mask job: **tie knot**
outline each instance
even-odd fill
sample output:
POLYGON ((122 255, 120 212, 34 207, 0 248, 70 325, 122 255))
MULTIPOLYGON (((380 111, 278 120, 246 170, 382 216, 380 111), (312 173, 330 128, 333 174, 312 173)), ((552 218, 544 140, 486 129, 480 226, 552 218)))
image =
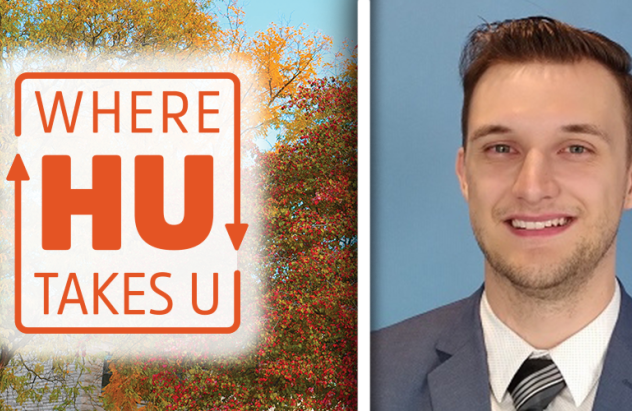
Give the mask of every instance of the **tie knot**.
POLYGON ((527 359, 521 366, 510 383, 508 389, 512 398, 517 411, 543 411, 564 387, 565 383, 562 375, 553 361, 547 358, 534 358, 532 359, 527 359))

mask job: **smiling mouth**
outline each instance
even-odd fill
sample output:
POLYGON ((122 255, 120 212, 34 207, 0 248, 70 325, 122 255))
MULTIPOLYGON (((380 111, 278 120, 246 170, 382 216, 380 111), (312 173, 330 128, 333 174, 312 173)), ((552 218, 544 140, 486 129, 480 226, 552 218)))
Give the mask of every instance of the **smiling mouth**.
POLYGON ((517 219, 513 219, 507 220, 507 223, 514 228, 519 230, 532 231, 543 230, 548 228, 552 228, 563 227, 571 223, 573 217, 562 217, 558 218, 540 221, 528 221, 517 219))

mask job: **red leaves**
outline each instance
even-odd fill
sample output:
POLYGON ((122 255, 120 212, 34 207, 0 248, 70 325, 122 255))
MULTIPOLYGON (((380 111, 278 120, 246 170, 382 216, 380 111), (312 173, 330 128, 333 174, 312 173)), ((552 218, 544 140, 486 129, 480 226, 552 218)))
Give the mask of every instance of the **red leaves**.
POLYGON ((265 301, 268 330, 266 355, 262 355, 259 371, 264 374, 265 382, 277 376, 277 384, 299 396, 304 406, 319 409, 354 408, 356 395, 357 339, 356 335, 357 292, 356 288, 357 268, 357 129, 356 90, 353 84, 322 79, 302 88, 287 106, 297 117, 317 119, 301 130, 301 135, 295 142, 276 145, 276 150, 261 157, 264 176, 265 250, 268 256, 269 288, 265 301), (300 393, 295 388, 300 386, 305 389, 300 393))
POLYGON ((134 385, 119 385, 121 392, 132 389, 153 406, 168 410, 267 410, 272 407, 281 408, 325 410, 357 409, 357 95, 355 83, 321 79, 299 90, 286 105, 287 112, 300 122, 300 134, 294 141, 278 142, 273 150, 254 155, 260 175, 243 183, 245 192, 261 192, 261 202, 247 212, 258 214, 247 218, 259 220, 262 228, 255 256, 247 256, 248 246, 244 247, 242 258, 265 287, 260 303, 261 314, 260 339, 252 349, 238 358, 203 358, 184 357, 170 361, 150 359, 133 363, 125 369, 127 381, 134 381, 134 385))

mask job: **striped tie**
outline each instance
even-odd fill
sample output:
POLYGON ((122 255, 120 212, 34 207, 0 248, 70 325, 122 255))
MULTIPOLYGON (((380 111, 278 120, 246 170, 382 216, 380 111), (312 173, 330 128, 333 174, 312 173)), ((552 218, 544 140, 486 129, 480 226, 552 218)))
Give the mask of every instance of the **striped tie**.
POLYGON ((565 382, 559 370, 551 359, 545 358, 533 358, 525 361, 517 372, 509 385, 508 389, 512 397, 516 411, 543 411, 565 386, 565 382))

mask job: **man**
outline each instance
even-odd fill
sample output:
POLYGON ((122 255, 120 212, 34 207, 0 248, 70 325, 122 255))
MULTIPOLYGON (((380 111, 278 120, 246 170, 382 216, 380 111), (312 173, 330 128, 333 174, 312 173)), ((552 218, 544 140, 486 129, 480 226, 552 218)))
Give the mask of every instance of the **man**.
POLYGON ((485 257, 484 287, 471 297, 376 332, 372 339, 372 410, 494 411, 515 410, 632 410, 632 301, 615 277, 616 233, 623 211, 632 208, 632 83, 630 55, 621 47, 598 33, 580 30, 550 18, 534 17, 484 25, 472 32, 462 55, 461 68, 464 90, 462 119, 463 141, 457 156, 456 169, 462 193, 468 203, 474 235, 485 257))

